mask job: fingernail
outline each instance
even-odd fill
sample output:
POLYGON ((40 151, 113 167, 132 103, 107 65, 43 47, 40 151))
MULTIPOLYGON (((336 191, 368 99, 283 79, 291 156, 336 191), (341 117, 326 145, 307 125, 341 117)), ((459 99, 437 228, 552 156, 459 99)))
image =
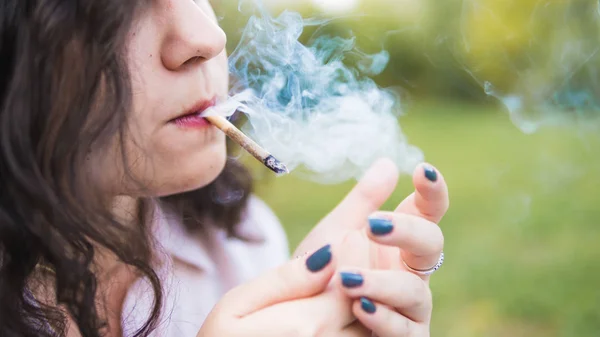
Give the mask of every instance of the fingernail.
POLYGON ((355 273, 345 272, 341 272, 340 274, 343 286, 347 287, 348 288, 352 288, 360 286, 363 284, 363 279, 362 275, 355 273))
POLYGON ((374 235, 385 235, 390 233, 393 229, 393 224, 391 220, 371 217, 370 219, 369 217, 369 224, 371 231, 374 235))
POLYGON ((321 270, 331 261, 332 255, 331 251, 331 247, 329 244, 314 252, 306 261, 306 265, 308 269, 312 272, 316 272, 321 270))
POLYGON ((425 166, 424 171, 425 177, 432 182, 436 182, 438 177, 437 173, 435 169, 429 166, 425 166))
POLYGON ((365 297, 361 297, 360 302, 361 300, 361 308, 366 312, 370 314, 374 313, 376 310, 375 304, 371 301, 365 297))

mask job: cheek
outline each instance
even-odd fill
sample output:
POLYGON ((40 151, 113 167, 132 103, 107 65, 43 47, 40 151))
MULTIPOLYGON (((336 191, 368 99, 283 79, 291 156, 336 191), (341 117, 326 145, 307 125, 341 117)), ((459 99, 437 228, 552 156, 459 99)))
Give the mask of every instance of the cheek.
POLYGON ((209 62, 211 62, 211 66, 214 72, 212 73, 214 80, 218 81, 219 85, 219 94, 226 95, 228 91, 229 85, 229 74, 227 54, 224 50, 221 54, 214 59, 209 62))

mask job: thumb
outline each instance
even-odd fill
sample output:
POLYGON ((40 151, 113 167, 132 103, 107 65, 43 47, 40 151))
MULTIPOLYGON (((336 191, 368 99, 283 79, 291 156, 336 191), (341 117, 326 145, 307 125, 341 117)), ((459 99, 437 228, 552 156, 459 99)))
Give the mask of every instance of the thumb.
POLYGON ((301 252, 310 251, 325 242, 334 242, 339 239, 344 230, 357 229, 365 227, 369 215, 380 208, 386 200, 390 197, 396 186, 398 179, 398 171, 396 166, 390 159, 384 158, 376 161, 367 171, 354 187, 338 205, 335 209, 326 216, 308 235, 297 248, 295 254, 301 252))
POLYGON ((441 173, 433 166, 424 163, 419 165, 415 170, 413 174, 413 183, 415 187, 415 192, 402 201, 395 211, 421 217, 435 223, 439 222, 448 210, 449 204, 448 187, 441 173))
POLYGON ((334 262, 331 245, 327 245, 314 252, 310 256, 291 260, 285 264, 264 274, 256 279, 233 289, 224 296, 218 305, 229 314, 239 318, 276 304, 288 301, 309 297, 322 292, 327 286, 334 272, 334 262))

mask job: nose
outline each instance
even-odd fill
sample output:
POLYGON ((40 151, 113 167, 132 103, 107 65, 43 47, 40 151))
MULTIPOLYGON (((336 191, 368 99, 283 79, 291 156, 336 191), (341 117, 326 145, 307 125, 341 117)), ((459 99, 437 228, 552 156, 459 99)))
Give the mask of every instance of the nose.
POLYGON ((164 10, 167 14, 165 18, 168 28, 168 32, 164 41, 161 47, 161 56, 162 62, 167 69, 175 71, 186 65, 202 63, 211 59, 218 55, 225 49, 226 43, 226 36, 224 32, 217 24, 212 12, 209 13, 207 9, 202 9, 192 1, 173 1, 169 7, 164 10), (172 4, 177 2, 177 6, 172 4))

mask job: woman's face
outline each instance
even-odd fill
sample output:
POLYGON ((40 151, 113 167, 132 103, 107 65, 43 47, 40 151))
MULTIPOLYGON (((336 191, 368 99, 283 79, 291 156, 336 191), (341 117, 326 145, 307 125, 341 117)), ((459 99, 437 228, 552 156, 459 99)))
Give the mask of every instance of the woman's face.
MULTIPOLYGON (((228 74, 225 48, 226 36, 217 23, 215 15, 207 0, 153 0, 149 6, 141 11, 130 33, 127 52, 133 92, 133 109, 130 113, 125 149, 127 153, 127 170, 154 196, 162 196, 197 189, 210 183, 223 169, 226 159, 225 135, 202 119, 188 115, 204 109, 213 103, 215 99, 224 99, 228 89, 228 74)), ((133 194, 126 183, 120 184, 121 194, 133 194)))

